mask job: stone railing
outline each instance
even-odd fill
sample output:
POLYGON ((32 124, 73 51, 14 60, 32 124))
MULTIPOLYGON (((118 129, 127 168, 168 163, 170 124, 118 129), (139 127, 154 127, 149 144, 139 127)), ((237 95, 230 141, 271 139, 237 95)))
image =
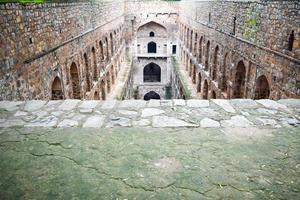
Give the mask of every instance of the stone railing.
POLYGON ((148 102, 140 100, 130 100, 118 101, 114 100, 108 101, 87 101, 73 100, 51 101, 32 101, 22 102, 0 101, 0 127, 81 127, 100 128, 123 127, 150 127, 161 128, 172 127, 231 128, 247 128, 251 127, 270 128, 279 128, 284 127, 299 126, 300 122, 300 100, 293 99, 279 100, 281 101, 264 100, 236 99, 234 100, 165 100, 152 100, 148 102))

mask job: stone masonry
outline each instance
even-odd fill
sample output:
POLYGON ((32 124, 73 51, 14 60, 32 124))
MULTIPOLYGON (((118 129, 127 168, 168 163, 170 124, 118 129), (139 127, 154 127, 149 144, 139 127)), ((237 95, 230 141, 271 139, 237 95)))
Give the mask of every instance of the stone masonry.
POLYGON ((273 129, 285 127, 298 127, 300 124, 300 100, 289 99, 277 101, 267 100, 258 100, 256 101, 248 99, 242 100, 238 99, 230 100, 177 100, 173 100, 150 100, 149 102, 141 100, 130 100, 118 101, 114 100, 106 101, 82 101, 78 100, 44 101, 10 102, 4 101, 0 102, 0 127, 79 127, 88 128, 139 127, 172 128, 184 127, 219 128, 248 128, 252 127, 273 129))

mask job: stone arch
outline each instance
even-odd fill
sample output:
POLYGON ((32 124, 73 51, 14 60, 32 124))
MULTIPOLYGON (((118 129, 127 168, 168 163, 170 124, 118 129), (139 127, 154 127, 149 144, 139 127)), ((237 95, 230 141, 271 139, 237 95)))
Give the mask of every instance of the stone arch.
POLYGON ((246 69, 243 61, 240 61, 237 66, 236 71, 234 83, 233 92, 233 98, 243 98, 244 92, 245 81, 246 69))
POLYGON ((217 74, 219 59, 219 46, 217 45, 214 52, 214 60, 212 70, 212 78, 215 82, 217 79, 217 74))
POLYGON ((137 32, 139 32, 143 29, 150 26, 154 26, 159 29, 163 29, 164 31, 165 36, 167 34, 167 30, 165 26, 161 25, 161 24, 154 21, 150 21, 148 22, 147 22, 139 26, 139 29, 138 27, 137 32))
POLYGON ((111 78, 110 80, 111 76, 110 78, 110 73, 109 71, 106 75, 107 85, 106 83, 107 89, 107 93, 110 93, 111 91, 111 78))
POLYGON ((214 91, 212 91, 212 98, 211 96, 212 99, 216 99, 216 92, 214 91))
POLYGON ((206 53, 205 57, 206 55, 205 60, 205 70, 207 71, 209 68, 209 64, 210 50, 210 41, 207 41, 206 48, 206 53))
POLYGON ((161 99, 160 95, 153 91, 151 91, 147 93, 144 95, 144 100, 148 101, 152 99, 161 99))
POLYGON ((98 91, 95 91, 94 94, 94 100, 100 100, 100 97, 98 91))
POLYGON ((108 39, 109 38, 105 37, 105 41, 106 51, 106 59, 108 62, 109 58, 109 50, 108 39))
POLYGON ((112 83, 114 86, 115 82, 115 70, 114 65, 112 65, 111 70, 112 83))
POLYGON ((61 81, 59 77, 55 77, 55 78, 52 84, 52 94, 51 99, 54 100, 62 100, 63 98, 63 93, 62 88, 61 81))
POLYGON ((192 80, 193 84, 196 84, 196 75, 197 69, 196 71, 196 66, 194 63, 193 67, 193 71, 192 80))
POLYGON ((156 43, 152 41, 153 42, 149 42, 148 45, 148 53, 156 53, 157 51, 157 44, 156 43))
POLYGON ((227 91, 227 71, 231 70, 230 69, 230 57, 229 53, 226 53, 224 59, 224 64, 221 70, 221 91, 227 91))
POLYGON ((73 96, 73 99, 81 99, 80 94, 80 88, 79 75, 77 67, 75 63, 73 62, 71 65, 70 70, 71 80, 73 96))
POLYGON ((143 81, 146 82, 161 82, 161 67, 158 65, 152 62, 148 64, 144 67, 143 72, 143 81))
POLYGON ((91 86, 90 79, 90 73, 89 68, 88 57, 86 53, 84 53, 84 60, 85 66, 86 82, 87 86, 86 90, 89 91, 90 91, 91 86))
POLYGON ((104 60, 104 56, 103 43, 102 41, 99 42, 100 56, 100 60, 103 61, 104 60))
POLYGON ((189 47, 191 53, 193 49, 193 30, 191 30, 190 38, 190 42, 189 47))
POLYGON ((106 81, 102 80, 100 85, 101 97, 102 100, 106 100, 106 95, 105 86, 105 82, 106 81))
POLYGON ((207 80, 204 81, 203 90, 203 99, 208 99, 208 84, 207 80))
POLYGON ((197 91, 199 94, 201 91, 201 85, 202 77, 200 71, 198 74, 198 78, 197 91))
POLYGON ((189 71, 189 77, 192 77, 192 70, 193 66, 192 59, 190 59, 189 62, 189 66, 188 71, 189 69, 188 73, 189 71))
POLYGON ((97 70, 97 63, 96 56, 96 52, 94 47, 92 47, 92 57, 93 71, 93 80, 96 81, 98 77, 97 70))
POLYGON ((112 57, 114 53, 114 48, 113 35, 114 34, 110 33, 110 45, 111 53, 112 57))
POLYGON ((203 37, 201 36, 199 43, 199 48, 198 46, 199 50, 199 54, 198 56, 199 58, 199 63, 202 63, 202 47, 203 37))
POLYGON ((195 57, 197 53, 198 37, 198 33, 195 33, 194 46, 194 48, 193 50, 195 57))
POLYGON ((270 95, 270 87, 267 79, 265 75, 262 75, 257 79, 256 84, 255 95, 255 99, 268 99, 270 95))

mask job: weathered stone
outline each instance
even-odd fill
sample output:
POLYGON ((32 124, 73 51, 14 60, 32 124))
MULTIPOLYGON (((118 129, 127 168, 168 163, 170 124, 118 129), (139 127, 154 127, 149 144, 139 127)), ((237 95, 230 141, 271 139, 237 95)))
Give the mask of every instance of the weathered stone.
POLYGON ((230 104, 234 106, 236 108, 242 109, 246 109, 257 108, 258 106, 258 105, 254 100, 248 99, 231 99, 233 100, 229 100, 230 104))
POLYGON ((93 109, 101 102, 99 101, 83 101, 81 105, 77 107, 80 109, 93 109))
POLYGON ((148 104, 148 107, 160 107, 160 100, 157 100, 151 99, 148 104))
POLYGON ((68 111, 71 110, 75 109, 80 102, 80 100, 66 100, 57 108, 60 110, 68 111))
POLYGON ((110 119, 111 119, 107 126, 105 127, 129 127, 131 126, 130 119, 122 117, 117 117, 111 116, 110 119))
POLYGON ((132 115, 136 115, 139 113, 135 111, 125 110, 119 110, 118 112, 123 115, 134 116, 132 115))
POLYGON ((146 118, 144 117, 149 117, 162 114, 166 112, 165 111, 160 109, 152 108, 146 108, 142 110, 142 114, 141 117, 146 118))
POLYGON ((141 108, 145 107, 147 102, 142 100, 125 100, 121 102, 119 106, 119 108, 141 108))
POLYGON ((77 127, 78 126, 78 122, 73 120, 67 119, 64 120, 58 124, 58 127, 77 127))
POLYGON ((263 126, 276 126, 277 124, 276 120, 272 119, 262 118, 256 118, 257 120, 261 122, 263 126))
POLYGON ((218 105, 227 112, 232 113, 236 113, 235 109, 231 106, 228 100, 216 99, 214 99, 211 101, 218 105))
POLYGON ((54 127, 56 126, 58 122, 58 118, 54 116, 47 116, 47 117, 40 119, 38 118, 29 123, 26 124, 25 127, 54 127))
POLYGON ((93 116, 89 117, 83 125, 84 128, 98 128, 102 127, 105 118, 102 116, 93 116))
POLYGON ((20 106, 24 104, 24 102, 18 101, 17 102, 11 101, 0 101, 0 109, 3 109, 9 111, 13 111, 18 110, 20 106))
POLYGON ((17 117, 24 116, 28 115, 28 112, 18 111, 17 111, 14 116, 17 117))
POLYGON ((82 108, 84 109, 80 109, 79 112, 85 114, 89 114, 93 112, 93 109, 87 108, 82 108))
POLYGON ((13 127, 24 126, 25 124, 25 122, 23 120, 19 119, 10 119, 4 120, 2 119, 0 123, 0 127, 13 127))
POLYGON ((106 100, 108 101, 104 101, 101 107, 101 109, 113 109, 117 103, 117 101, 115 100, 106 100))
POLYGON ((273 109, 277 109, 277 110, 279 109, 288 110, 288 109, 285 105, 278 103, 275 101, 267 99, 262 99, 264 100, 257 100, 257 102, 268 108, 273 109))
POLYGON ((40 109, 47 103, 46 101, 34 100, 32 101, 30 101, 26 102, 25 107, 24 105, 24 110, 30 112, 35 111, 40 109))
POLYGON ((142 120, 134 121, 133 120, 132 125, 136 127, 138 127, 149 126, 151 123, 151 121, 147 119, 140 119, 142 120))
POLYGON ((200 125, 202 128, 215 128, 220 127, 220 123, 217 121, 213 120, 209 118, 203 118, 205 119, 201 120, 200 125))
POLYGON ((199 125, 186 122, 180 119, 174 118, 176 117, 160 116, 154 116, 152 122, 152 126, 157 128, 168 127, 198 127, 199 125))
POLYGON ((187 105, 188 107, 197 108, 209 107, 209 101, 207 100, 187 100, 187 105))
POLYGON ((172 107, 173 105, 173 104, 172 100, 161 100, 160 104, 161 104, 162 107, 172 107))
POLYGON ((229 120, 225 120, 221 121, 221 125, 224 127, 249 127, 254 125, 253 123, 248 120, 248 119, 243 116, 239 115, 235 116, 234 116, 229 120))
POLYGON ((181 99, 173 99, 174 106, 185 106, 186 104, 185 100, 181 99))
POLYGON ((258 110, 257 108, 257 112, 262 114, 275 115, 278 111, 277 110, 273 110, 264 108, 259 108, 258 110))

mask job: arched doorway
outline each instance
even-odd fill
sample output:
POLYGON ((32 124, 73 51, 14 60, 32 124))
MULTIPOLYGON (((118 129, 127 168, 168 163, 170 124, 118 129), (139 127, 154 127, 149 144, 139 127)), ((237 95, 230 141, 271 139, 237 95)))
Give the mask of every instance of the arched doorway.
POLYGON ((56 77, 53 82, 52 85, 52 94, 51 99, 54 100, 62 100, 63 98, 63 94, 61 85, 61 81, 60 81, 59 77, 56 77))
POLYGON ((109 71, 106 76, 107 82, 107 93, 110 93, 111 91, 111 82, 110 77, 111 79, 109 71))
POLYGON ((199 50, 199 56, 198 54, 199 58, 199 63, 202 63, 202 45, 203 37, 201 36, 199 43, 199 48, 198 46, 199 50))
POLYGON ((100 60, 103 61, 104 59, 104 54, 103 45, 102 41, 99 42, 100 54, 100 60))
POLYGON ((144 79, 143 77, 145 83, 146 82, 161 82, 161 70, 160 66, 154 63, 151 63, 149 64, 144 67, 143 73, 144 79))
POLYGON ((219 48, 220 47, 216 46, 214 54, 214 59, 212 71, 212 78, 215 82, 217 79, 217 72, 219 60, 218 61, 219 55, 219 48))
POLYGON ((196 65, 193 65, 193 73, 192 80, 193 84, 196 84, 196 65))
POLYGON ((112 66, 111 70, 112 82, 113 86, 115 83, 115 70, 113 64, 112 66))
POLYGON ((114 52, 114 48, 113 39, 113 35, 114 34, 110 33, 110 46, 111 52, 111 56, 113 56, 114 52))
POLYGON ((240 61, 237 66, 235 77, 234 87, 233 90, 233 98, 243 98, 244 93, 245 79, 246 69, 244 64, 243 61, 240 61))
POLYGON ((206 53, 205 57, 206 55, 205 62, 205 70, 207 71, 209 68, 209 63, 210 49, 210 41, 208 41, 206 47, 206 53))
POLYGON ((201 78, 202 80, 201 74, 199 71, 198 75, 198 79, 197 92, 200 93, 201 91, 201 80, 202 82, 201 78))
POLYGON ((76 99, 81 99, 80 94, 80 89, 79 76, 76 64, 73 62, 70 68, 71 81, 73 94, 73 98, 76 99))
POLYGON ((155 37, 155 34, 152 30, 149 34, 149 37, 155 37))
POLYGON ((86 76, 86 82, 87 86, 86 90, 89 91, 90 91, 91 86, 90 81, 90 76, 89 72, 90 74, 89 69, 88 58, 86 53, 84 53, 85 70, 86 74, 85 72, 86 76))
POLYGON ((216 92, 214 91, 212 91, 212 99, 216 99, 216 92))
POLYGON ((94 100, 100 100, 100 97, 97 91, 95 91, 94 96, 94 100))
POLYGON ((106 93, 105 88, 105 84, 104 80, 102 80, 100 86, 101 94, 101 98, 102 100, 106 100, 106 93))
POLYGON ((97 71, 97 63, 96 56, 96 52, 94 47, 92 47, 92 57, 93 71, 93 80, 96 81, 98 76, 97 71))
POLYGON ((208 99, 208 84, 207 80, 204 81, 203 92, 203 99, 208 99))
POLYGON ((157 46, 155 42, 149 42, 148 45, 148 53, 156 53, 157 49, 157 46))
POLYGON ((152 91, 148 92, 148 93, 144 95, 144 100, 149 101, 151 99, 160 99, 160 95, 153 91, 152 91))
POLYGON ((269 84, 267 78, 263 75, 259 77, 256 82, 255 99, 268 99, 270 95, 270 89, 269 84))
POLYGON ((227 71, 230 71, 230 65, 229 54, 228 52, 225 56, 223 68, 221 71, 222 74, 221 89, 223 92, 227 91, 227 76, 226 78, 227 71))

